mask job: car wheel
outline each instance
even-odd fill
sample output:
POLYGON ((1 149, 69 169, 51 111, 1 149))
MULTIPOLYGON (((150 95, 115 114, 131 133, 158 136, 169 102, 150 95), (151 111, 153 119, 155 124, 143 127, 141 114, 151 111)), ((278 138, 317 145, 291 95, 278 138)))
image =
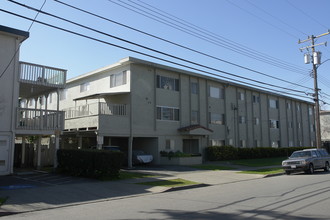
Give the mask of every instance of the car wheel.
POLYGON ((289 171, 285 171, 286 174, 289 175, 292 173, 289 171))
POLYGON ((330 169, 329 164, 327 161, 325 164, 324 170, 325 172, 329 172, 330 169))
POLYGON ((313 164, 309 164, 309 168, 308 172, 309 174, 313 174, 314 172, 314 168, 313 164))

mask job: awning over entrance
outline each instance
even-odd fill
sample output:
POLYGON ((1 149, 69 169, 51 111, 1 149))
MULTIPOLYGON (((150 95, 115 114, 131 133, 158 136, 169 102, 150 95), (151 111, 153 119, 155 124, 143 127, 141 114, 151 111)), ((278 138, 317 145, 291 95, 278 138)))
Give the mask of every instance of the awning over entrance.
POLYGON ((182 134, 189 135, 209 135, 213 133, 213 130, 210 129, 200 125, 192 125, 184 127, 178 129, 178 131, 182 133, 182 134))
POLYGON ((130 92, 112 92, 108 93, 98 93, 94 94, 81 97, 79 97, 72 100, 74 101, 85 100, 89 99, 93 99, 104 98, 105 96, 114 95, 124 94, 128 94, 130 92))

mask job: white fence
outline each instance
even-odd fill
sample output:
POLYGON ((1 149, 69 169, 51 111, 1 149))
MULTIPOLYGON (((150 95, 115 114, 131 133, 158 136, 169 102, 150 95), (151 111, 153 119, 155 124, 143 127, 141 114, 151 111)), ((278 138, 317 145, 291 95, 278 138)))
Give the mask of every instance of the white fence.
POLYGON ((65 119, 66 119, 89 116, 96 115, 107 115, 126 116, 127 114, 127 105, 125 104, 112 104, 97 102, 99 103, 95 103, 78 106, 65 109, 64 108, 65 114, 65 119))
POLYGON ((63 130, 64 128, 64 112, 62 111, 46 110, 40 110, 25 108, 17 108, 17 120, 16 127, 17 129, 28 130, 58 130, 56 129, 63 130))

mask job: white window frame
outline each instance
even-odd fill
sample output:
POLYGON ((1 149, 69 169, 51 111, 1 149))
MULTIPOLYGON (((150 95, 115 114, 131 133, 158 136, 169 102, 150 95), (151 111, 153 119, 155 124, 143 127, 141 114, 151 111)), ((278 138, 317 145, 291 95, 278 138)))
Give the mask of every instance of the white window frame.
POLYGON ((180 119, 180 112, 179 108, 164 106, 157 106, 157 120, 168 121, 179 121, 180 119))
POLYGON ((210 145, 213 146, 225 146, 225 140, 215 139, 210 139, 210 145))
POLYGON ((199 94, 199 89, 198 82, 191 82, 191 93, 194 94, 199 94))
POLYGON ((192 110, 191 113, 191 124, 199 124, 199 111, 192 110))
POLYGON ((273 129, 279 129, 279 121, 278 120, 270 119, 269 122, 269 127, 273 129))
POLYGON ((209 123, 212 124, 224 125, 225 123, 225 114, 222 114, 209 112, 209 123))
POLYGON ((126 70, 115 74, 110 75, 110 88, 112 88, 123 85, 127 84, 127 72, 126 70))
POLYGON ((269 99, 269 107, 274 109, 278 109, 279 105, 278 100, 273 99, 269 99))
POLYGON ((213 86, 209 86, 209 96, 213 98, 222 99, 224 99, 224 89, 222 88, 217 87, 213 86))
POLYGON ((238 100, 244 101, 245 99, 245 93, 243 92, 238 92, 238 100))
POLYGON ((245 124, 246 122, 246 117, 244 116, 239 116, 239 123, 241 124, 245 124))
POLYGON ((85 92, 90 90, 90 82, 87 82, 80 84, 80 93, 85 92))
POLYGON ((179 79, 174 78, 172 77, 157 75, 157 88, 159 88, 167 90, 176 91, 180 91, 180 85, 179 79))

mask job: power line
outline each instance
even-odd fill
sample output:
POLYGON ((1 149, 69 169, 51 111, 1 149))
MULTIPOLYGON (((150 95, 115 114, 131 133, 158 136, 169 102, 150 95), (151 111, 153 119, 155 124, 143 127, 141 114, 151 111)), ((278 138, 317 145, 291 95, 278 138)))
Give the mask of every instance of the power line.
POLYGON ((299 73, 304 75, 306 74, 305 69, 300 71, 297 67, 289 66, 289 64, 280 63, 269 59, 268 57, 268 61, 264 56, 257 54, 255 54, 248 50, 243 48, 235 47, 225 44, 223 39, 214 39, 215 37, 214 36, 206 35, 206 36, 196 32, 188 29, 185 27, 179 26, 175 23, 169 21, 165 21, 161 18, 159 16, 151 15, 150 17, 150 12, 148 11, 143 10, 139 9, 136 7, 131 5, 126 2, 124 5, 119 3, 117 2, 119 1, 108 0, 108 1, 134 12, 151 19, 171 27, 198 38, 218 46, 222 47, 240 54, 271 65, 294 72, 299 73), (128 6, 135 8, 136 9, 129 8, 128 6), (144 13, 140 12, 141 11, 145 12, 144 13))
POLYGON ((321 26, 326 29, 328 29, 330 28, 326 26, 321 23, 317 20, 313 18, 313 17, 309 15, 305 12, 299 8, 297 7, 289 1, 287 0, 286 1, 286 2, 301 13, 305 15, 305 16, 309 18, 321 26))
MULTIPOLYGON (((8 69, 11 64, 16 56, 18 52, 20 49, 21 44, 19 44, 17 49, 16 50, 14 54, 10 60, 8 64, 4 70, 0 75, 0 78, 2 78, 2 77, 8 69)), ((29 32, 33 25, 39 14, 39 13, 38 11, 31 23, 27 31, 28 32, 29 32)), ((46 0, 44 0, 44 1, 41 7, 40 6, 40 11, 43 8, 46 2, 46 0)))
MULTIPOLYGON (((131 2, 150 11, 152 11, 159 15, 160 15, 177 23, 180 23, 203 34, 210 36, 225 42, 229 45, 236 47, 251 53, 251 51, 256 54, 263 57, 268 57, 268 59, 299 69, 303 69, 305 72, 305 68, 302 68, 296 65, 292 64, 289 63, 263 53, 247 47, 224 37, 209 31, 201 27, 195 25, 176 16, 172 14, 170 14, 162 10, 144 2, 140 0, 136 0, 144 5, 138 4, 136 3, 131 0, 128 0, 131 2)), ((116 2, 111 1, 114 3, 116 2)))
POLYGON ((86 26, 58 16, 45 12, 29 6, 16 2, 12 0, 9 0, 9 1, 32 10, 42 13, 55 18, 75 25, 95 32, 124 42, 136 46, 140 47, 144 49, 164 55, 172 58, 192 64, 201 67, 205 68, 222 73, 228 75, 247 80, 261 84, 278 88, 284 89, 290 91, 301 93, 306 93, 303 91, 295 90, 290 88, 278 86, 268 83, 263 82, 256 80, 251 79, 247 77, 240 76, 235 74, 223 71, 219 69, 214 68, 204 65, 185 59, 154 49, 140 44, 135 43, 119 37, 103 32, 90 27, 86 26))
MULTIPOLYGON (((179 44, 160 37, 151 34, 132 27, 112 20, 104 17, 76 7, 60 1, 56 0, 53 1, 55 1, 66 6, 74 9, 88 14, 99 18, 116 24, 124 27, 129 29, 146 35, 171 44, 188 50, 202 55, 222 62, 241 68, 255 73, 259 74, 284 82, 297 86, 307 89, 312 89, 307 87, 297 84, 291 82, 277 77, 272 76, 267 74, 247 67, 228 61, 211 55, 205 53, 179 44)), ((15 4, 15 1, 11 1, 14 2, 15 4)))
POLYGON ((254 17, 273 27, 276 29, 277 29, 295 39, 299 39, 300 38, 294 35, 271 23, 258 16, 257 15, 252 13, 244 8, 243 8, 236 4, 232 1, 225 0, 229 3, 242 10, 243 11, 244 11, 254 17))
POLYGON ((309 35, 304 32, 298 29, 294 26, 291 25, 279 18, 271 14, 262 8, 260 7, 248 0, 245 1, 252 5, 259 10, 263 12, 273 18, 285 25, 291 28, 304 35, 308 36, 309 35))
MULTIPOLYGON (((105 44, 122 49, 142 55, 149 57, 169 63, 190 69, 208 74, 214 76, 219 77, 241 83, 243 84, 265 89, 268 91, 272 91, 281 94, 285 94, 298 97, 307 98, 309 98, 308 97, 291 93, 277 90, 262 86, 253 84, 223 76, 221 76, 217 74, 193 67, 182 64, 169 60, 152 55, 132 49, 122 46, 118 45, 102 40, 89 36, 76 32, 63 28, 40 21, 36 20, 34 21, 38 23, 55 29, 56 29, 76 35, 85 38, 105 44)), ((32 19, 3 9, 0 9, 0 11, 19 17, 28 20, 34 20, 32 19)))

